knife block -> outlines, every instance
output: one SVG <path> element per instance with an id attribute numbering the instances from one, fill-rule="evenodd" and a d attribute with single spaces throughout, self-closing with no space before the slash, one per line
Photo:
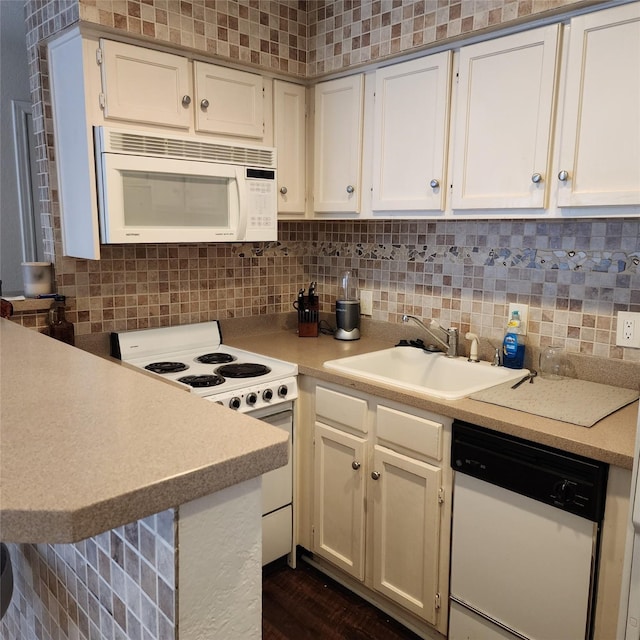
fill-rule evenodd
<path id="1" fill-rule="evenodd" d="M 304 309 L 298 309 L 298 337 L 318 337 L 319 333 L 319 299 L 316 295 L 311 298 L 307 297 L 304 298 Z"/>

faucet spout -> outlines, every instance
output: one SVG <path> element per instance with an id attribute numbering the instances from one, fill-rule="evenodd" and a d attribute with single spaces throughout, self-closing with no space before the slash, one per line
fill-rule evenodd
<path id="1" fill-rule="evenodd" d="M 437 344 L 448 357 L 457 357 L 458 337 L 458 328 L 445 329 L 439 325 L 434 321 L 432 321 L 431 328 L 426 326 L 420 319 L 415 316 L 405 314 L 402 317 L 402 322 L 405 323 L 412 321 L 424 330 Z M 440 337 L 435 331 L 440 331 L 443 337 Z"/>

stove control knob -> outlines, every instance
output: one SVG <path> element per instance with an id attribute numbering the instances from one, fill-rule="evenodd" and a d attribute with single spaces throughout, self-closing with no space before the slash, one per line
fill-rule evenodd
<path id="1" fill-rule="evenodd" d="M 234 409 L 236 410 L 240 408 L 241 404 L 241 401 L 239 397 L 233 397 L 229 402 L 229 408 Z"/>
<path id="2" fill-rule="evenodd" d="M 273 393 L 272 389 L 268 388 L 263 391 L 262 396 L 262 397 L 265 402 L 269 402 L 271 401 L 273 397 Z"/>
<path id="3" fill-rule="evenodd" d="M 281 385 L 278 389 L 278 396 L 282 398 L 286 397 L 288 393 L 288 387 L 285 385 Z"/>
<path id="4" fill-rule="evenodd" d="M 246 400 L 247 405 L 252 406 L 256 404 L 257 400 L 257 394 L 253 392 L 252 392 L 247 395 Z"/>

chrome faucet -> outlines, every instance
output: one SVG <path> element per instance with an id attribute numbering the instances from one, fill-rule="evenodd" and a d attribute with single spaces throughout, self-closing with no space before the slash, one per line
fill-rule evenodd
<path id="1" fill-rule="evenodd" d="M 447 330 L 442 327 L 433 319 L 429 328 L 418 318 L 414 316 L 406 314 L 402 316 L 402 322 L 406 323 L 410 320 L 419 326 L 430 335 L 430 336 L 447 356 L 452 358 L 457 357 L 458 341 L 458 329 L 452 327 Z"/>

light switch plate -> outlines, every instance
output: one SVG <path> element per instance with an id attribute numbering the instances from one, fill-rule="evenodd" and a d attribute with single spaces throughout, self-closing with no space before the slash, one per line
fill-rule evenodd
<path id="1" fill-rule="evenodd" d="M 519 312 L 521 323 L 522 335 L 527 335 L 529 305 L 525 304 L 517 303 L 509 303 L 508 315 L 507 322 L 511 319 L 512 312 L 516 310 Z"/>
<path id="2" fill-rule="evenodd" d="M 640 313 L 628 312 L 618 312 L 617 316 L 616 345 L 625 347 L 636 348 L 640 348 Z"/>
<path id="3" fill-rule="evenodd" d="M 372 316 L 373 306 L 373 292 L 370 290 L 360 290 L 360 311 L 361 315 Z"/>

